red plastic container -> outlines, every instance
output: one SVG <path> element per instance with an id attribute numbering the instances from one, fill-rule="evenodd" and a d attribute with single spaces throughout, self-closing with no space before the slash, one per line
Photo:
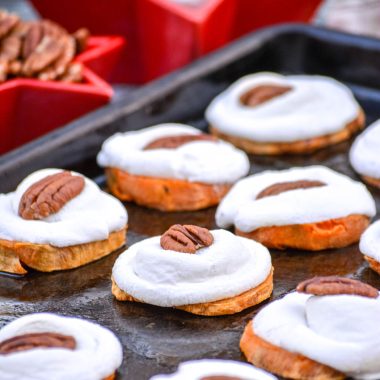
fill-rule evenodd
<path id="1" fill-rule="evenodd" d="M 90 69 L 100 77 L 106 81 L 110 81 L 114 72 L 115 68 L 119 62 L 126 45 L 126 42 L 124 38 L 119 36 L 94 36 L 89 38 L 87 49 L 81 54 L 77 56 L 76 61 L 82 62 L 86 67 Z"/>
<path id="2" fill-rule="evenodd" d="M 0 154 L 7 152 L 48 132 L 71 121 L 76 118 L 101 106 L 108 103 L 113 94 L 113 90 L 109 85 L 90 70 L 84 68 L 84 83 L 76 84 L 57 82 L 46 82 L 33 79 L 16 79 L 10 80 L 0 85 Z"/>
<path id="3" fill-rule="evenodd" d="M 125 45 L 125 39 L 117 36 L 90 37 L 87 49 L 81 54 L 76 57 L 76 61 L 82 62 L 84 66 L 84 83 L 76 84 L 53 81 L 46 82 L 35 79 L 18 78 L 10 80 L 0 85 L 0 154 L 9 151 L 75 119 L 109 102 L 113 94 L 112 87 L 102 78 L 109 78 L 118 62 L 122 51 Z"/>
<path id="4" fill-rule="evenodd" d="M 196 58 L 225 44 L 241 35 L 260 27 L 277 23 L 293 21 L 307 22 L 322 0 L 203 0 L 196 7 L 169 0 L 64 0 L 64 6 L 57 6 L 57 2 L 50 0 L 30 0 L 42 16 L 56 21 L 71 31 L 84 26 L 88 27 L 93 34 L 117 34 L 127 37 L 128 45 L 124 50 L 121 62 L 111 79 L 115 82 L 132 83 L 143 83 L 182 66 Z"/>

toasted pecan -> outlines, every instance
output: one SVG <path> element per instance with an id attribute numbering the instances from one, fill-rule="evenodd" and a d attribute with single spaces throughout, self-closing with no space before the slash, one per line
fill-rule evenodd
<path id="1" fill-rule="evenodd" d="M 260 199 L 265 197 L 277 195 L 281 193 L 293 190 L 300 189 L 305 189 L 317 187 L 326 186 L 326 184 L 320 181 L 312 180 L 300 180 L 296 181 L 277 183 L 272 185 L 266 188 L 259 193 L 256 197 L 256 199 Z"/>
<path id="2" fill-rule="evenodd" d="M 76 83 L 78 83 L 82 81 L 83 75 L 83 66 L 80 62 L 76 62 L 74 63 L 70 63 L 67 68 L 66 72 L 61 76 L 60 76 L 59 80 L 63 82 Z"/>
<path id="3" fill-rule="evenodd" d="M 30 333 L 8 339 L 0 343 L 0 355 L 5 355 L 17 352 L 30 350 L 37 348 L 62 348 L 72 350 L 76 349 L 76 342 L 73 337 L 55 333 Z"/>
<path id="4" fill-rule="evenodd" d="M 29 57 L 31 53 L 35 50 L 41 41 L 41 40 L 43 36 L 43 31 L 41 23 L 37 22 L 32 22 L 29 26 L 27 31 L 26 32 L 22 49 L 22 58 L 25 59 Z"/>
<path id="5" fill-rule="evenodd" d="M 76 53 L 78 54 L 82 52 L 86 49 L 88 41 L 90 34 L 89 30 L 85 28 L 79 28 L 73 35 L 73 37 L 75 41 L 76 45 Z"/>
<path id="6" fill-rule="evenodd" d="M 357 295 L 370 298 L 377 298 L 379 294 L 378 290 L 371 286 L 360 281 L 343 277 L 333 276 L 329 276 L 325 277 L 317 277 L 301 282 L 296 289 L 298 292 L 321 296 L 326 295 Z"/>
<path id="7" fill-rule="evenodd" d="M 192 225 L 181 225 L 177 224 L 172 226 L 161 236 L 160 243 L 162 248 L 166 250 L 173 250 L 178 252 L 189 253 L 195 253 L 199 249 L 206 246 L 210 246 L 214 240 L 213 236 L 208 229 Z"/>
<path id="8" fill-rule="evenodd" d="M 73 176 L 69 171 L 64 171 L 46 177 L 30 186 L 24 193 L 21 198 L 19 205 L 19 214 L 22 218 L 30 220 L 34 219 L 36 220 L 43 219 L 52 214 L 56 213 L 67 203 L 75 197 L 80 194 L 84 187 L 85 182 L 82 176 Z"/>
<path id="9" fill-rule="evenodd" d="M 63 47 L 60 41 L 48 35 L 45 35 L 40 42 L 37 47 L 28 57 L 24 62 L 22 71 L 25 76 L 33 76 L 45 69 L 56 60 L 59 58 L 63 51 Z"/>
<path id="10" fill-rule="evenodd" d="M 0 38 L 4 37 L 12 31 L 17 25 L 20 21 L 19 17 L 16 15 L 12 13 L 8 13 L 7 11 L 1 10 L 0 11 Z"/>
<path id="11" fill-rule="evenodd" d="M 249 107 L 253 107 L 257 106 L 274 98 L 284 94 L 290 91 L 293 88 L 289 86 L 284 86 L 269 84 L 265 85 L 260 85 L 253 88 L 249 90 L 240 96 L 240 102 L 244 105 Z"/>
<path id="12" fill-rule="evenodd" d="M 64 75 L 67 71 L 75 55 L 76 48 L 76 44 L 74 38 L 68 35 L 63 35 L 58 41 L 61 45 L 61 50 L 60 54 L 54 63 L 53 63 L 47 67 L 38 75 L 39 79 L 46 80 L 54 80 Z"/>
<path id="13" fill-rule="evenodd" d="M 0 59 L 4 59 L 8 61 L 12 61 L 17 59 L 20 53 L 21 49 L 21 40 L 18 36 L 12 35 L 5 37 L 1 42 L 0 49 Z"/>

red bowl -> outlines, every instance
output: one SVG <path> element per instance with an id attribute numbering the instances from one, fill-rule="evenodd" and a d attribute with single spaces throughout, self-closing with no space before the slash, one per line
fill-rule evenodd
<path id="1" fill-rule="evenodd" d="M 21 78 L 10 80 L 0 85 L 0 154 L 4 153 L 36 138 L 64 124 L 109 102 L 113 94 L 112 87 L 87 68 L 84 68 L 84 83 L 76 84 L 51 81 L 42 81 L 34 79 L 27 79 Z"/>
<path id="2" fill-rule="evenodd" d="M 94 36 L 89 38 L 88 45 L 85 51 L 76 57 L 76 61 L 81 62 L 88 68 L 90 69 L 100 77 L 107 81 L 111 81 L 113 75 L 116 67 L 126 46 L 126 42 L 124 38 L 119 36 Z"/>

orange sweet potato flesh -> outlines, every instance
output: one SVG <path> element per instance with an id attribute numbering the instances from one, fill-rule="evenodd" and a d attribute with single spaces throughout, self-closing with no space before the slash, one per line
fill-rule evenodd
<path id="1" fill-rule="evenodd" d="M 341 248 L 350 245 L 359 241 L 361 235 L 368 226 L 370 221 L 368 217 L 364 215 L 348 215 L 350 216 L 316 223 L 279 226 L 263 227 L 247 233 L 237 229 L 235 234 L 255 240 L 270 248 L 279 249 L 291 248 L 304 250 L 317 251 L 326 249 Z"/>
<path id="2" fill-rule="evenodd" d="M 161 178 L 134 175 L 117 168 L 106 168 L 107 183 L 110 190 L 115 196 L 124 201 L 132 201 L 140 205 L 165 211 L 190 211 L 203 209 L 217 205 L 231 188 L 231 184 L 220 184 L 212 185 L 187 181 L 185 180 Z"/>
<path id="3" fill-rule="evenodd" d="M 117 231 L 113 232 L 109 235 L 108 239 L 82 244 L 65 247 L 56 247 L 46 244 L 34 244 L 34 243 L 0 240 L 0 271 L 22 275 L 28 273 L 24 266 L 43 272 L 50 272 L 60 270 L 66 270 L 76 268 L 97 260 L 108 255 L 125 244 L 126 240 L 126 231 L 127 227 Z"/>

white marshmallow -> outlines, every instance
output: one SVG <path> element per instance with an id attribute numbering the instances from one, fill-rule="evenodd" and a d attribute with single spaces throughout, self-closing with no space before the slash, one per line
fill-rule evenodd
<path id="1" fill-rule="evenodd" d="M 171 178 L 186 180 L 192 182 L 199 182 L 209 184 L 233 183 L 248 173 L 250 165 L 247 155 L 230 144 L 222 141 L 196 141 L 185 144 L 175 149 L 162 149 L 144 150 L 145 146 L 159 138 L 178 135 L 192 135 L 201 134 L 200 130 L 186 125 L 170 123 L 171 124 L 163 124 L 137 131 L 116 134 L 105 141 L 97 158 L 98 164 L 103 167 L 115 167 L 132 174 L 152 177 Z"/>
<path id="2" fill-rule="evenodd" d="M 1 239 L 39 244 L 48 244 L 58 247 L 64 247 L 107 239 L 111 233 L 120 230 L 126 226 L 128 219 L 127 211 L 120 201 L 103 191 L 90 179 L 85 178 L 85 186 L 81 193 L 69 202 L 58 212 L 42 220 L 26 220 L 19 216 L 18 211 L 20 200 L 25 191 L 33 184 L 47 176 L 60 172 L 60 169 L 44 169 L 35 172 L 27 177 L 20 183 L 15 192 L 0 195 L 0 235 Z M 81 174 L 71 172 L 75 175 Z"/>
<path id="3" fill-rule="evenodd" d="M 291 293 L 282 299 L 272 303 L 260 311 L 254 319 L 253 326 L 255 334 L 267 341 L 288 351 L 298 353 L 318 362 L 324 364 L 344 373 L 349 377 L 372 380 L 380 378 L 380 329 L 378 321 L 380 310 L 380 297 L 374 299 L 353 295 L 311 296 L 307 294 Z"/>
<path id="4" fill-rule="evenodd" d="M 355 171 L 362 175 L 380 179 L 380 159 L 379 155 L 380 143 L 380 120 L 378 120 L 372 124 L 356 138 L 351 148 L 349 156 L 350 162 Z"/>
<path id="5" fill-rule="evenodd" d="M 376 221 L 376 222 L 369 226 L 366 230 L 361 237 L 359 247 L 360 251 L 365 255 L 372 258 L 380 263 L 380 221 Z"/>
<path id="6" fill-rule="evenodd" d="M 225 376 L 238 377 L 245 380 L 275 380 L 276 378 L 270 374 L 249 364 L 245 363 L 228 360 L 212 359 L 205 359 L 201 360 L 197 360 L 185 362 L 180 364 L 176 372 L 172 374 L 160 375 L 153 376 L 150 380 L 198 380 L 204 377 L 213 376 Z"/>

